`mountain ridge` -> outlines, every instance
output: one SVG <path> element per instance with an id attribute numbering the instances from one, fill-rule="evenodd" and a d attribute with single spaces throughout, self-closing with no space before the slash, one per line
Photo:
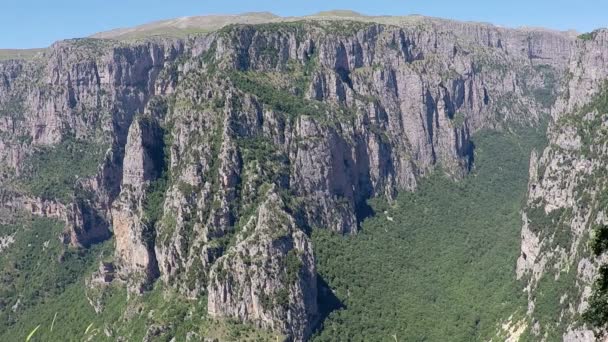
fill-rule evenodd
<path id="1" fill-rule="evenodd" d="M 57 42 L 34 60 L 0 61 L 0 154 L 1 210 L 16 222 L 23 215 L 57 220 L 62 229 L 52 251 L 76 251 L 88 256 L 82 277 L 68 278 L 82 290 L 111 337 L 166 336 L 207 333 L 214 321 L 243 323 L 298 341 L 311 339 L 319 323 L 348 300 L 348 288 L 331 299 L 339 305 L 327 309 L 326 300 L 333 296 L 332 281 L 319 275 L 313 237 L 320 230 L 341 239 L 357 239 L 364 221 L 371 216 L 390 215 L 399 193 L 415 192 L 423 181 L 434 175 L 457 184 L 474 172 L 479 148 L 474 137 L 485 130 L 508 133 L 513 126 L 544 130 L 542 123 L 589 101 L 606 75 L 603 63 L 608 32 L 599 31 L 586 40 L 564 33 L 502 29 L 494 26 L 413 17 L 398 25 L 352 20 L 312 20 L 230 25 L 209 33 L 182 38 L 146 39 L 122 42 L 108 39 L 76 39 Z M 169 294 L 187 303 L 177 311 L 196 310 L 206 323 L 182 330 L 181 321 L 157 315 L 158 307 L 137 310 L 142 297 Z M 36 297 L 23 304 L 7 283 L 3 300 L 4 313 L 19 324 L 20 314 L 37 308 Z M 106 299 L 118 288 L 130 297 L 118 311 L 129 329 L 122 329 L 115 315 L 105 322 Z M 530 337 L 553 328 L 549 321 L 534 329 L 534 313 L 518 313 L 513 323 L 525 322 Z M 535 264 L 534 253 L 522 252 L 521 274 L 542 268 Z M 536 250 L 535 238 L 522 229 L 522 251 Z M 88 253 L 101 244 L 115 247 L 110 254 L 98 259 Z M 3 240 L 18 246 L 12 225 Z M 13 277 L 28 277 L 7 263 Z M 569 135 L 564 148 L 580 146 Z M 384 201 L 385 210 L 369 205 L 373 201 Z M 528 291 L 531 303 L 535 301 L 533 282 Z M 563 325 L 562 330 L 577 333 L 576 327 Z M 98 261 L 99 268 L 91 272 L 91 262 Z M 548 178 L 547 192 L 556 184 Z M 57 255 L 55 264 L 62 265 L 62 255 Z M 6 333 L 19 333 L 4 325 Z M 570 296 L 579 303 L 578 291 Z"/>
<path id="2" fill-rule="evenodd" d="M 247 12 L 239 14 L 213 14 L 197 16 L 189 16 L 157 20 L 133 26 L 112 29 L 95 33 L 85 37 L 76 37 L 61 39 L 56 42 L 72 39 L 85 38 L 93 38 L 127 40 L 158 36 L 183 38 L 191 34 L 202 34 L 218 30 L 227 25 L 236 24 L 259 24 L 277 22 L 284 22 L 304 20 L 352 20 L 397 25 L 411 25 L 417 22 L 448 22 L 489 26 L 499 29 L 524 31 L 529 32 L 550 32 L 562 34 L 572 37 L 578 36 L 580 33 L 575 30 L 559 30 L 541 27 L 505 27 L 487 22 L 465 21 L 414 14 L 403 16 L 375 15 L 367 15 L 348 10 L 334 10 L 330 11 L 324 11 L 309 15 L 281 17 L 270 12 Z M 45 48 L 38 48 L 20 49 L 0 48 L 0 60 L 12 58 L 19 58 L 25 54 L 26 58 L 30 58 L 35 53 Z"/>

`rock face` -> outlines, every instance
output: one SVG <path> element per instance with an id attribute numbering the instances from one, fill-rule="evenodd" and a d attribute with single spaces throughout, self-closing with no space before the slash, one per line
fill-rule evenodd
<path id="1" fill-rule="evenodd" d="M 607 63 L 608 63 L 608 29 L 601 29 L 593 32 L 591 40 L 581 40 L 577 41 L 575 53 L 570 57 L 569 62 L 568 71 L 571 73 L 570 78 L 565 87 L 564 94 L 558 99 L 554 110 L 555 116 L 559 116 L 563 114 L 572 113 L 577 107 L 586 104 L 600 90 L 608 75 Z"/>
<path id="2" fill-rule="evenodd" d="M 230 317 L 245 321 L 254 322 L 262 327 L 281 332 L 298 340 L 306 339 L 311 333 L 311 322 L 314 322 L 318 315 L 316 301 L 317 295 L 315 262 L 311 242 L 296 224 L 294 219 L 283 209 L 284 205 L 278 195 L 271 190 L 266 201 L 259 207 L 257 216 L 252 217 L 243 230 L 247 237 L 228 250 L 226 254 L 217 260 L 210 272 L 208 287 L 209 302 L 208 309 L 211 315 L 217 317 Z"/>
<path id="3" fill-rule="evenodd" d="M 587 188 L 584 184 L 594 177 L 596 168 L 601 167 L 599 162 L 584 155 L 581 149 L 580 137 L 571 126 L 564 126 L 557 132 L 553 131 L 550 141 L 550 145 L 539 158 L 537 168 L 532 170 L 527 208 L 522 216 L 523 221 L 521 254 L 517 264 L 517 277 L 525 281 L 529 299 L 528 314 L 534 320 L 537 302 L 541 300 L 550 300 L 562 302 L 561 319 L 558 324 L 541 321 L 537 324 L 533 331 L 536 336 L 542 336 L 549 332 L 564 331 L 564 337 L 576 333 L 568 330 L 576 328 L 568 322 L 575 322 L 576 315 L 582 314 L 588 295 L 593 277 L 585 273 L 594 272 L 595 267 L 589 259 L 589 252 L 587 244 L 591 227 L 596 223 L 600 223 L 604 214 L 595 202 L 596 194 L 595 187 Z M 542 292 L 549 284 L 561 278 L 569 286 L 555 285 L 563 298 L 547 297 L 556 295 Z"/>
<path id="4" fill-rule="evenodd" d="M 116 244 L 115 254 L 118 262 L 122 267 L 122 272 L 136 288 L 146 284 L 158 277 L 158 267 L 154 252 L 154 227 L 144 210 L 144 204 L 150 182 L 160 177 L 163 167 L 163 141 L 162 132 L 156 121 L 147 117 L 134 120 L 129 130 L 123 165 L 123 175 L 120 195 L 114 203 L 112 210 L 112 223 Z"/>
<path id="5" fill-rule="evenodd" d="M 66 242 L 84 247 L 114 235 L 116 278 L 127 280 L 130 291 L 140 293 L 158 277 L 164 284 L 194 299 L 207 293 L 210 315 L 247 321 L 281 333 L 294 340 L 307 340 L 318 317 L 316 272 L 312 247 L 307 234 L 314 228 L 329 229 L 342 234 L 357 234 L 359 222 L 371 213 L 365 201 L 378 195 L 391 199 L 401 190 L 415 190 L 419 179 L 438 169 L 457 180 L 474 168 L 474 144 L 470 136 L 481 129 L 501 129 L 510 123 L 534 125 L 550 110 L 573 108 L 578 100 L 556 100 L 559 86 L 579 56 L 589 63 L 600 60 L 603 32 L 593 42 L 583 42 L 563 33 L 504 29 L 482 24 L 466 24 L 428 19 L 416 24 L 388 25 L 362 21 L 309 21 L 230 26 L 212 33 L 184 39 L 152 39 L 134 44 L 92 39 L 59 42 L 32 61 L 0 62 L 0 165 L 0 183 L 10 191 L 0 199 L 3 207 L 66 220 Z M 38 151 L 54 151 L 60 156 L 74 151 L 61 149 L 65 141 L 90 141 L 96 146 L 107 146 L 94 173 L 76 175 L 61 184 L 61 198 L 45 198 L 23 185 L 33 182 L 24 171 Z M 557 185 L 541 177 L 540 167 L 559 155 L 551 150 L 544 152 L 532 172 L 530 208 L 537 208 L 536 198 L 547 198 L 546 214 L 572 204 L 573 181 L 562 191 L 547 192 Z M 530 223 L 524 230 L 525 245 L 517 274 L 522 277 L 540 267 L 542 238 Z M 561 153 L 575 154 L 582 146 L 571 129 L 551 130 Z M 582 84 L 590 81 L 586 74 L 574 74 L 567 85 L 574 97 Z M 575 171 L 563 171 L 568 179 L 595 162 L 578 158 Z M 600 63 L 582 72 L 592 73 L 595 87 L 605 72 Z M 577 222 L 589 219 L 587 211 L 574 211 Z M 564 250 L 561 258 L 565 261 L 573 250 Z M 528 209 L 523 216 L 528 221 L 533 217 Z"/>
<path id="6" fill-rule="evenodd" d="M 36 215 L 55 219 L 65 222 L 66 228 L 60 239 L 66 243 L 75 246 L 87 247 L 96 242 L 107 240 L 111 235 L 107 227 L 107 223 L 102 221 L 96 214 L 92 212 L 87 201 L 77 201 L 73 203 L 65 204 L 55 200 L 26 196 L 11 191 L 1 194 L 0 207 L 12 213 L 23 211 Z"/>
<path id="7" fill-rule="evenodd" d="M 86 245 L 109 238 L 110 205 L 118 194 L 121 182 L 123 153 L 129 127 L 135 114 L 143 111 L 146 104 L 155 91 L 154 85 L 163 86 L 164 82 L 156 82 L 162 69 L 183 50 L 183 42 L 165 42 L 151 43 L 135 46 L 122 46 L 108 41 L 80 39 L 56 43 L 32 61 L 9 61 L 0 63 L 0 143 L 1 181 L 5 184 L 12 178 L 19 177 L 29 157 L 36 149 L 55 146 L 69 137 L 91 142 L 100 145 L 111 145 L 99 163 L 98 172 L 88 175 L 81 175 L 70 191 L 90 193 L 92 197 L 79 200 L 74 198 L 63 205 L 75 207 L 71 215 L 79 217 L 81 222 L 66 231 L 73 245 Z"/>
<path id="8" fill-rule="evenodd" d="M 566 341 L 595 341 L 593 330 L 578 321 L 580 316 L 587 310 L 591 287 L 602 259 L 593 257 L 588 243 L 592 234 L 592 228 L 606 223 L 606 205 L 604 191 L 607 179 L 605 175 L 606 159 L 605 115 L 607 109 L 602 101 L 606 95 L 603 87 L 607 74 L 605 63 L 608 52 L 606 43 L 608 36 L 605 30 L 593 32 L 593 39 L 577 43 L 577 52 L 572 56 L 569 69 L 570 79 L 564 86 L 565 91 L 555 104 L 552 113 L 555 120 L 550 125 L 548 135 L 549 140 L 548 147 L 538 156 L 535 152 L 531 157 L 530 180 L 527 205 L 522 216 L 523 220 L 521 254 L 517 263 L 517 277 L 527 285 L 529 326 L 534 337 L 543 340 L 562 339 Z M 551 302 L 559 304 L 549 320 L 545 313 L 539 313 L 538 304 Z"/>

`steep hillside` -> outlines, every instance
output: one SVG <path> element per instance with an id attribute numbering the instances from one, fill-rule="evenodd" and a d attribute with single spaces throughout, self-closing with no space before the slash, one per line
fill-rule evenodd
<path id="1" fill-rule="evenodd" d="M 253 25 L 231 25 L 186 37 L 157 37 L 132 40 L 78 39 L 59 42 L 28 60 L 0 61 L 0 208 L 3 212 L 0 265 L 11 269 L 10 277 L 36 278 L 42 284 L 34 296 L 22 281 L 12 282 L 0 308 L 8 320 L 0 328 L 7 339 L 22 338 L 39 325 L 34 335 L 47 340 L 64 331 L 71 340 L 93 335 L 97 338 L 135 340 L 220 338 L 308 340 L 318 327 L 317 339 L 336 339 L 350 321 L 353 329 L 364 329 L 362 303 L 373 291 L 350 300 L 348 283 L 374 287 L 373 279 L 357 283 L 383 255 L 372 240 L 387 241 L 386 254 L 413 243 L 393 267 L 412 274 L 412 278 L 389 278 L 382 286 L 395 286 L 410 280 L 393 333 L 414 338 L 482 338 L 498 334 L 510 315 L 526 320 L 515 299 L 502 306 L 517 289 L 513 268 L 518 248 L 513 246 L 528 152 L 545 130 L 541 123 L 575 105 L 567 97 L 585 98 L 594 93 L 579 86 L 599 73 L 578 66 L 600 49 L 599 34 L 586 41 L 558 32 L 503 29 L 484 24 L 460 23 L 429 18 L 337 20 L 349 13 L 331 13 L 304 20 L 289 20 Z M 495 274 L 507 284 L 490 283 L 483 291 L 497 295 L 486 300 L 488 307 L 463 307 L 462 291 L 474 291 L 491 270 L 462 249 L 469 243 L 496 248 L 478 252 L 502 265 Z M 439 299 L 459 317 L 446 317 L 445 330 L 422 333 L 423 326 L 401 325 L 419 313 L 426 320 L 432 312 L 420 308 Z M 14 266 L 23 257 L 41 265 L 46 246 L 22 257 L 19 246 L 44 246 L 53 232 L 50 269 L 64 269 L 50 281 L 33 268 Z M 460 285 L 443 284 L 419 262 L 443 272 L 465 272 Z M 434 234 L 446 234 L 436 242 L 444 252 L 439 259 L 423 253 Z M 414 294 L 422 283 L 438 281 L 437 293 L 417 300 Z M 477 203 L 487 211 L 487 218 L 474 208 L 464 217 L 464 202 Z M 66 313 L 65 302 L 91 304 L 73 314 Z M 340 264 L 334 253 L 353 254 Z M 371 330 L 368 338 L 392 338 Z M 38 240 L 31 232 L 50 227 Z M 445 224 L 456 218 L 462 219 L 452 230 Z M 523 142 L 522 129 L 536 138 Z M 487 225 L 484 220 L 501 220 L 501 225 Z M 460 235 L 471 224 L 470 236 Z M 478 326 L 461 330 L 462 324 Z"/>
<path id="2" fill-rule="evenodd" d="M 604 251 L 589 243 L 591 238 L 597 235 L 593 229 L 603 226 L 605 219 L 605 135 L 604 124 L 607 111 L 605 79 L 608 75 L 606 66 L 608 31 L 602 30 L 589 34 L 590 38 L 579 44 L 579 53 L 572 58 L 565 94 L 557 101 L 553 114 L 554 119 L 548 130 L 549 145 L 545 150 L 532 154 L 527 204 L 522 214 L 523 227 L 522 232 L 521 254 L 517 264 L 517 277 L 525 283 L 528 296 L 526 331 L 529 340 L 536 340 L 595 341 L 592 328 L 605 326 L 606 320 L 598 316 L 597 310 L 604 311 L 604 302 L 600 297 L 603 287 L 598 289 L 591 300 L 592 308 L 588 308 L 593 285 L 602 256 L 594 256 L 593 248 L 600 254 Z"/>

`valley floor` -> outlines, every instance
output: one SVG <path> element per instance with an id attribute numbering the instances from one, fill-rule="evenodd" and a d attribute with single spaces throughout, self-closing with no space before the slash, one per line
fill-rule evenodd
<path id="1" fill-rule="evenodd" d="M 356 341 L 487 341 L 496 334 L 503 319 L 518 311 L 525 312 L 526 299 L 521 285 L 515 279 L 515 266 L 519 251 L 521 224 L 521 207 L 524 202 L 527 188 L 529 156 L 532 148 L 541 148 L 543 144 L 540 133 L 529 130 L 522 130 L 517 133 L 483 132 L 476 137 L 476 166 L 474 172 L 464 180 L 457 183 L 435 174 L 423 182 L 416 193 L 402 193 L 392 205 L 379 202 L 372 203 L 377 215 L 364 222 L 362 233 L 355 237 L 343 238 L 323 230 L 315 231 L 314 238 L 320 272 L 343 303 L 344 308 L 331 314 L 315 341 L 351 340 Z"/>

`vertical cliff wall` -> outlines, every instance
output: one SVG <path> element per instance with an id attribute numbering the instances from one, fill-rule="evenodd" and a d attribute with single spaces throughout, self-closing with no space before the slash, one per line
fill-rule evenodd
<path id="1" fill-rule="evenodd" d="M 3 207 L 58 218 L 66 222 L 65 242 L 83 248 L 114 236 L 117 279 L 127 281 L 130 292 L 141 293 L 157 280 L 191 299 L 207 295 L 209 315 L 219 318 L 232 318 L 285 334 L 296 340 L 308 339 L 319 317 L 314 249 L 307 235 L 314 228 L 328 229 L 343 234 L 356 234 L 361 220 L 371 213 L 366 200 L 378 196 L 392 200 L 398 191 L 414 191 L 420 178 L 439 170 L 457 181 L 475 167 L 473 134 L 483 129 L 506 129 L 511 125 L 536 125 L 554 108 L 571 108 L 576 102 L 561 100 L 554 105 L 564 81 L 575 99 L 587 77 L 571 72 L 576 55 L 593 61 L 596 42 L 582 43 L 562 33 L 501 29 L 486 25 L 430 20 L 421 25 L 389 25 L 370 22 L 332 21 L 303 21 L 254 25 L 230 25 L 216 32 L 184 39 L 153 39 L 130 43 L 91 39 L 58 42 L 33 60 L 0 62 L 0 152 Z M 529 250 L 519 267 L 522 274 L 535 267 Z M 61 161 L 52 168 L 34 161 L 42 159 Z M 63 177 L 46 177 L 54 172 Z"/>
<path id="2" fill-rule="evenodd" d="M 543 151 L 531 155 L 530 180 L 527 205 L 522 214 L 523 221 L 521 255 L 517 264 L 517 277 L 527 285 L 528 303 L 529 335 L 540 340 L 595 341 L 594 327 L 585 323 L 583 316 L 588 309 L 593 284 L 598 275 L 598 269 L 604 258 L 595 256 L 592 252 L 590 243 L 595 235 L 594 229 L 605 224 L 605 157 L 606 143 L 604 130 L 607 107 L 605 102 L 606 94 L 605 82 L 607 75 L 606 63 L 608 55 L 606 30 L 599 30 L 590 35 L 591 39 L 578 41 L 576 53 L 570 59 L 563 95 L 558 99 L 552 112 L 553 120 L 548 130 L 549 146 Z"/>

